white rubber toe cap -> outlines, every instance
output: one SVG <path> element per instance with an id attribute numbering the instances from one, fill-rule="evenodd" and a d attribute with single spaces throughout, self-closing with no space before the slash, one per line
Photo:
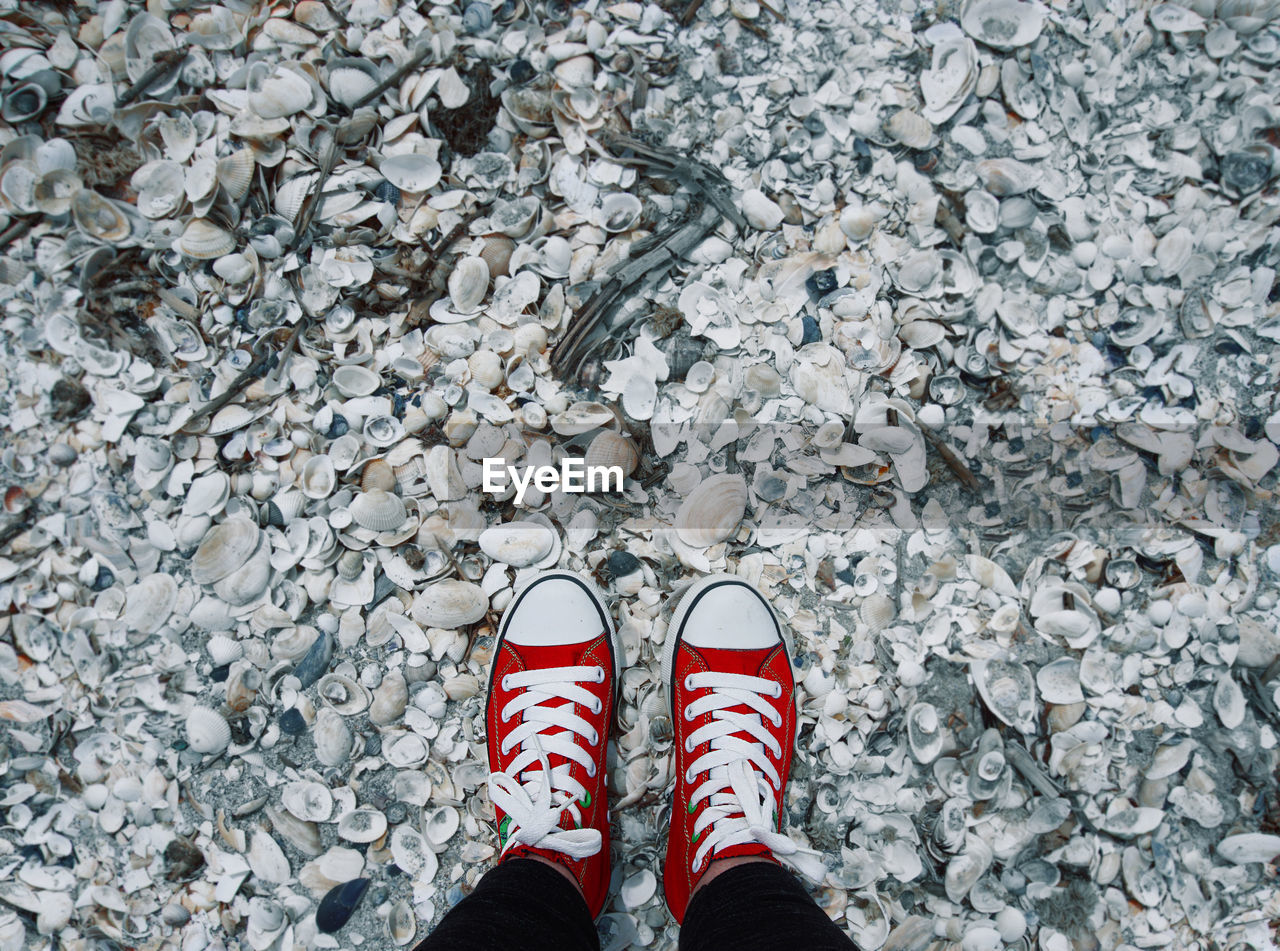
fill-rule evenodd
<path id="1" fill-rule="evenodd" d="M 682 625 L 681 641 L 697 648 L 734 649 L 755 649 L 773 646 L 783 641 L 771 609 L 760 593 L 751 585 L 739 580 L 716 580 L 688 593 L 692 601 L 688 606 L 681 605 Z"/>
<path id="2" fill-rule="evenodd" d="M 516 645 L 534 646 L 582 643 L 594 639 L 609 628 L 602 606 L 583 581 L 565 573 L 538 577 L 522 590 L 507 612 L 504 637 L 509 642 Z"/>

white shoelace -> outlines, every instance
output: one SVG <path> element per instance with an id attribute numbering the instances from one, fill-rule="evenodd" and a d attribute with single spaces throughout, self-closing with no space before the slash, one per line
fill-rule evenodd
<path id="1" fill-rule="evenodd" d="M 687 806 L 691 814 L 705 798 L 711 801 L 694 825 L 694 842 L 706 832 L 690 866 L 695 873 L 704 867 L 714 853 L 731 846 L 752 842 L 761 843 L 779 856 L 796 854 L 798 846 L 777 830 L 775 793 L 783 783 L 765 751 L 781 757 L 781 746 L 763 722 L 766 716 L 775 729 L 782 725 L 782 718 L 764 698 L 782 696 L 781 684 L 759 677 L 727 673 L 705 672 L 687 675 L 685 689 L 694 690 L 709 688 L 711 692 L 689 703 L 683 716 L 690 721 L 711 712 L 712 720 L 686 737 L 685 749 L 688 754 L 707 743 L 710 750 L 690 763 L 684 779 L 690 786 L 699 774 L 707 773 L 707 779 L 692 792 Z M 749 707 L 753 713 L 730 709 L 741 706 Z M 734 734 L 750 734 L 754 742 Z"/>
<path id="2" fill-rule="evenodd" d="M 602 702 L 579 684 L 604 682 L 605 672 L 601 666 L 578 666 L 534 670 L 505 675 L 501 685 L 505 691 L 523 690 L 503 708 L 500 715 L 503 723 L 520 714 L 522 722 L 508 733 L 499 747 L 503 755 L 517 745 L 521 749 L 506 771 L 493 771 L 489 777 L 489 799 L 511 819 L 502 852 L 518 844 L 560 852 L 578 860 L 598 853 L 602 846 L 601 832 L 592 828 L 560 829 L 559 824 L 566 809 L 580 823 L 579 802 L 589 793 L 571 774 L 571 762 L 551 767 L 547 755 L 556 754 L 585 767 L 588 777 L 594 777 L 597 767 L 591 754 L 576 742 L 579 735 L 593 746 L 600 740 L 595 727 L 573 712 L 573 704 L 580 704 L 599 714 Z M 548 706 L 547 701 L 570 701 L 558 706 Z M 544 732 L 555 727 L 559 733 Z"/>

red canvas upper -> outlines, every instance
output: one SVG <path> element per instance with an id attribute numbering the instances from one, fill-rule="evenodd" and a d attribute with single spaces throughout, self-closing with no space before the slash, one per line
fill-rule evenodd
<path id="1" fill-rule="evenodd" d="M 764 699 L 783 717 L 779 728 L 766 724 L 781 746 L 781 755 L 776 757 L 767 749 L 766 754 L 782 780 L 782 789 L 775 790 L 776 818 L 780 832 L 783 812 L 783 797 L 795 740 L 796 724 L 793 675 L 785 644 L 750 650 L 695 648 L 682 641 L 676 648 L 672 664 L 672 720 L 675 731 L 675 787 L 667 853 L 664 869 L 664 892 L 673 917 L 682 922 L 692 892 L 705 873 L 705 867 L 695 871 L 691 867 L 698 845 L 692 829 L 711 800 L 702 799 L 691 814 L 688 805 L 692 792 L 707 779 L 705 773 L 694 777 L 692 783 L 685 782 L 689 765 L 709 750 L 707 745 L 696 746 L 692 752 L 685 752 L 685 739 L 713 718 L 711 712 L 686 721 L 685 709 L 693 701 L 711 692 L 708 688 L 688 690 L 684 681 L 690 674 L 710 671 L 758 676 L 782 685 L 781 697 Z M 749 855 L 773 858 L 767 846 L 753 842 L 725 847 L 715 852 L 710 859 Z M 748 707 L 740 706 L 729 709 L 752 713 Z M 748 734 L 738 733 L 746 740 L 755 742 Z"/>
<path id="2" fill-rule="evenodd" d="M 507 723 L 501 722 L 501 711 L 523 690 L 503 690 L 503 676 L 527 670 L 579 666 L 601 666 L 606 673 L 603 682 L 580 685 L 601 700 L 601 713 L 595 714 L 581 704 L 572 704 L 575 713 L 591 724 L 599 738 L 593 747 L 583 737 L 575 735 L 576 743 L 591 754 L 597 766 L 594 778 L 587 775 L 587 770 L 576 762 L 571 764 L 571 774 L 588 791 L 590 802 L 578 801 L 583 827 L 599 829 L 603 841 L 599 853 L 577 861 L 557 851 L 518 845 L 509 849 L 499 861 L 535 854 L 567 868 L 580 885 L 593 917 L 603 910 L 610 879 L 610 836 L 605 761 L 609 731 L 613 716 L 615 675 L 607 630 L 594 639 L 580 644 L 539 646 L 515 645 L 503 640 L 495 654 L 486 709 L 487 741 L 490 770 L 505 771 L 520 752 L 518 744 L 503 754 L 500 750 L 503 737 L 520 722 L 518 714 Z M 509 824 L 504 813 L 495 806 L 501 845 L 507 841 Z M 559 825 L 566 830 L 576 828 L 571 811 L 564 811 Z M 569 761 L 557 754 L 549 754 L 548 759 L 552 769 Z M 547 729 L 548 737 L 562 731 Z M 568 701 L 547 706 L 566 705 Z"/>

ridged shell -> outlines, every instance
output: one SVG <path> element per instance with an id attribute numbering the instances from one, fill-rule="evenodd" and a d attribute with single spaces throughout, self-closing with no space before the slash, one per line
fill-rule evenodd
<path id="1" fill-rule="evenodd" d="M 245 564 L 258 546 L 260 529 L 246 518 L 236 517 L 214 526 L 204 537 L 191 562 L 192 579 L 199 584 L 213 584 L 225 578 Z"/>
<path id="2" fill-rule="evenodd" d="M 206 648 L 214 665 L 221 666 L 231 663 L 243 656 L 243 645 L 239 641 L 225 635 L 215 634 L 207 641 Z"/>
<path id="3" fill-rule="evenodd" d="M 639 453 L 630 439 L 612 430 L 604 430 L 593 438 L 586 451 L 584 462 L 587 467 L 602 466 L 612 467 L 617 466 L 622 469 L 624 477 L 630 477 L 639 464 Z"/>
<path id="4" fill-rule="evenodd" d="M 448 629 L 452 629 L 473 623 L 483 618 L 488 607 L 488 600 L 483 591 L 478 585 L 469 582 L 456 580 L 443 580 L 433 584 L 416 596 L 412 608 L 413 619 L 424 626 Z"/>
<path id="5" fill-rule="evenodd" d="M 485 238 L 484 246 L 479 255 L 486 265 L 491 279 L 507 275 L 509 271 L 509 263 L 516 246 L 515 242 L 510 238 L 504 235 L 490 235 Z"/>
<path id="6" fill-rule="evenodd" d="M 216 167 L 216 178 L 231 199 L 238 201 L 247 193 L 252 184 L 256 161 L 252 149 L 242 148 L 218 160 Z"/>
<path id="7" fill-rule="evenodd" d="M 694 548 L 705 548 L 725 540 L 736 530 L 744 515 L 748 498 L 746 482 L 741 475 L 720 474 L 709 478 L 699 483 L 681 505 L 675 518 L 674 528 L 681 541 Z"/>
<path id="8" fill-rule="evenodd" d="M 535 522 L 514 522 L 492 526 L 481 533 L 478 542 L 482 551 L 495 561 L 515 567 L 526 567 L 543 559 L 554 547 L 555 535 L 553 530 Z"/>
<path id="9" fill-rule="evenodd" d="M 202 754 L 219 754 L 229 746 L 231 735 L 230 726 L 220 713 L 207 707 L 197 706 L 192 709 L 186 718 L 186 735 L 190 748 Z"/>
<path id="10" fill-rule="evenodd" d="M 369 717 L 372 722 L 379 725 L 388 725 L 397 721 L 403 716 L 408 700 L 407 684 L 403 675 L 399 670 L 391 670 L 383 679 L 379 686 L 374 690 L 372 703 L 369 708 Z"/>
<path id="11" fill-rule="evenodd" d="M 363 528 L 379 532 L 390 531 L 399 527 L 406 521 L 407 513 L 404 503 L 399 497 L 381 489 L 374 489 L 357 494 L 348 507 L 355 522 Z"/>
<path id="12" fill-rule="evenodd" d="M 235 249 L 236 243 L 234 236 L 223 228 L 203 218 L 194 218 L 188 223 L 176 245 L 177 249 L 186 256 L 200 260 L 210 260 L 229 253 Z"/>
<path id="13" fill-rule="evenodd" d="M 292 815 L 301 820 L 313 822 L 327 822 L 332 812 L 334 803 L 332 794 L 329 788 L 320 782 L 300 780 L 288 783 L 281 793 L 281 803 Z"/>
<path id="14" fill-rule="evenodd" d="M 345 840 L 357 843 L 367 843 L 374 842 L 385 834 L 387 827 L 387 820 L 382 812 L 369 808 L 363 808 L 351 811 L 342 816 L 338 823 L 338 835 Z"/>
<path id="15" fill-rule="evenodd" d="M 350 756 L 353 746 L 353 736 L 350 729 L 340 715 L 332 709 L 326 707 L 318 711 L 312 732 L 318 761 L 327 766 L 338 766 L 345 763 Z"/>
<path id="16" fill-rule="evenodd" d="M 397 479 L 393 468 L 384 458 L 370 460 L 361 471 L 361 488 L 365 493 L 376 489 L 386 492 L 393 492 L 397 487 Z"/>
<path id="17" fill-rule="evenodd" d="M 933 125 L 916 111 L 904 109 L 894 114 L 885 124 L 885 130 L 896 141 L 911 148 L 918 149 L 928 148 L 933 139 Z"/>

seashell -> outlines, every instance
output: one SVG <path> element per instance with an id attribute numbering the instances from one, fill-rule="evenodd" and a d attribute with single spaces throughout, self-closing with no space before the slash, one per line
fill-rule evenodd
<path id="1" fill-rule="evenodd" d="M 5 93 L 0 111 L 0 115 L 5 121 L 15 125 L 38 117 L 47 108 L 49 92 L 38 82 L 27 82 L 16 85 Z"/>
<path id="2" fill-rule="evenodd" d="M 221 599 L 234 607 L 248 605 L 263 594 L 271 580 L 272 570 L 270 563 L 270 545 L 260 545 L 253 555 L 241 566 L 222 579 L 214 583 L 214 593 Z"/>
<path id="3" fill-rule="evenodd" d="M 280 794 L 280 802 L 289 813 L 300 820 L 319 823 L 328 821 L 334 805 L 333 797 L 329 788 L 322 783 L 313 781 L 300 780 L 287 783 Z"/>
<path id="4" fill-rule="evenodd" d="M 979 694 L 987 707 L 998 719 L 1029 735 L 1035 733 L 1037 716 L 1035 686 L 1030 673 L 1024 665 L 997 659 L 974 661 L 971 666 L 971 673 Z"/>
<path id="5" fill-rule="evenodd" d="M 44 214 L 54 216 L 68 214 L 75 195 L 82 187 L 82 180 L 73 170 L 54 169 L 44 174 L 36 183 L 32 195 L 32 199 L 37 209 Z"/>
<path id="6" fill-rule="evenodd" d="M 370 459 L 361 471 L 361 491 L 368 492 L 376 489 L 389 493 L 394 491 L 398 484 L 393 467 L 384 459 Z"/>
<path id="7" fill-rule="evenodd" d="M 404 947 L 411 943 L 416 935 L 416 917 L 411 906 L 408 901 L 401 899 L 393 904 L 387 915 L 386 923 L 387 933 L 394 945 L 398 947 Z"/>
<path id="8" fill-rule="evenodd" d="M 350 504 L 349 508 L 352 517 L 359 526 L 377 532 L 391 531 L 402 525 L 408 516 L 403 500 L 398 496 L 381 489 L 374 489 L 357 494 Z"/>
<path id="9" fill-rule="evenodd" d="M 318 930 L 327 934 L 335 933 L 345 925 L 354 912 L 370 883 L 369 878 L 358 878 L 336 886 L 323 896 L 315 915 L 315 924 Z"/>
<path id="10" fill-rule="evenodd" d="M 331 660 L 333 651 L 333 638 L 329 631 L 323 629 L 315 637 L 292 671 L 292 675 L 297 678 L 304 689 L 319 680 L 325 673 Z M 314 630 L 299 626 L 299 632 Z"/>
<path id="11" fill-rule="evenodd" d="M 457 831 L 460 825 L 460 815 L 458 810 L 450 806 L 439 806 L 426 819 L 423 826 L 425 838 L 435 852 L 442 851 L 448 842 Z"/>
<path id="12" fill-rule="evenodd" d="M 464 257 L 456 263 L 448 278 L 448 289 L 453 310 L 460 314 L 468 314 L 476 312 L 480 307 L 488 290 L 489 280 L 489 271 L 487 263 L 481 257 Z"/>
<path id="13" fill-rule="evenodd" d="M 285 64 L 278 64 L 268 70 L 250 70 L 247 87 L 249 94 L 248 101 L 255 114 L 264 119 L 275 119 L 289 117 L 311 106 L 315 98 L 315 91 L 311 82 L 300 70 L 296 70 Z"/>
<path id="14" fill-rule="evenodd" d="M 393 766 L 403 769 L 410 769 L 420 767 L 426 760 L 429 752 L 426 740 L 415 733 L 403 733 L 388 742 L 384 743 L 383 754 L 387 762 Z"/>
<path id="15" fill-rule="evenodd" d="M 1103 819 L 1099 824 L 1104 831 L 1118 838 L 1129 839 L 1152 832 L 1162 823 L 1165 817 L 1165 810 L 1151 807 L 1134 806 L 1122 798 L 1118 797 L 1112 801 Z"/>
<path id="16" fill-rule="evenodd" d="M 226 705 L 232 711 L 242 713 L 248 710 L 256 698 L 263 681 L 260 671 L 249 662 L 237 662 L 231 667 L 226 684 Z"/>
<path id="17" fill-rule="evenodd" d="M 1081 702 L 1084 698 L 1080 683 L 1079 671 L 1080 667 L 1079 662 L 1070 657 L 1062 657 L 1040 668 L 1036 675 L 1036 681 L 1043 701 L 1054 704 L 1072 704 Z"/>
<path id="18" fill-rule="evenodd" d="M 1233 729 L 1240 726 L 1244 721 L 1247 707 L 1244 695 L 1239 685 L 1229 672 L 1224 672 L 1219 678 L 1213 693 L 1213 705 L 1219 719 L 1227 729 Z"/>
<path id="19" fill-rule="evenodd" d="M 674 528 L 681 541 L 693 548 L 705 548 L 725 540 L 736 530 L 744 515 L 748 496 L 745 479 L 739 475 L 722 474 L 710 477 L 698 484 L 681 505 L 674 520 Z"/>
<path id="20" fill-rule="evenodd" d="M 189 747 L 197 752 L 204 754 L 218 754 L 227 748 L 231 737 L 230 727 L 226 720 L 218 712 L 207 707 L 195 706 L 189 713 L 186 720 L 186 734 Z"/>
<path id="21" fill-rule="evenodd" d="M 331 673 L 320 678 L 317 689 L 317 694 L 320 700 L 344 716 L 351 716 L 362 712 L 369 707 L 372 697 L 370 691 L 362 685 L 341 674 Z"/>
<path id="22" fill-rule="evenodd" d="M 250 868 L 255 877 L 264 882 L 282 884 L 289 882 L 292 876 L 290 864 L 282 849 L 272 836 L 263 830 L 254 831 L 246 856 Z"/>
<path id="23" fill-rule="evenodd" d="M 481 533 L 478 542 L 482 551 L 495 561 L 519 568 L 535 564 L 545 558 L 555 545 L 555 531 L 539 523 L 528 521 L 516 521 L 492 526 Z"/>
<path id="24" fill-rule="evenodd" d="M 1280 854 L 1280 835 L 1260 833 L 1242 833 L 1225 837 L 1217 844 L 1215 851 L 1224 859 L 1232 864 L 1241 865 L 1257 862 L 1270 863 Z"/>
<path id="25" fill-rule="evenodd" d="M 235 237 L 222 228 L 203 218 L 193 218 L 187 225 L 175 246 L 180 251 L 187 256 L 199 260 L 210 260 L 228 254 L 236 248 Z"/>
<path id="26" fill-rule="evenodd" d="M 740 202 L 743 215 L 750 226 L 762 231 L 773 231 L 780 226 L 785 216 L 780 206 L 758 189 L 752 188 L 743 192 Z"/>
<path id="27" fill-rule="evenodd" d="M 437 866 L 437 859 L 425 838 L 421 833 L 407 825 L 400 825 L 392 832 L 390 849 L 394 863 L 404 872 L 412 876 L 420 876 L 427 880 L 433 877 Z"/>
<path id="28" fill-rule="evenodd" d="M 372 722 L 379 725 L 388 725 L 397 721 L 403 716 L 408 700 L 407 684 L 403 675 L 398 669 L 393 669 L 384 676 L 381 683 L 373 692 L 372 702 L 369 707 L 369 717 Z"/>
<path id="29" fill-rule="evenodd" d="M 908 709 L 906 715 L 908 738 L 912 753 L 923 766 L 929 764 L 941 754 L 945 740 L 945 732 L 934 706 L 926 702 L 917 702 Z"/>
<path id="30" fill-rule="evenodd" d="M 489 235 L 484 240 L 484 245 L 479 254 L 480 259 L 485 262 L 491 280 L 508 275 L 511 257 L 516 247 L 515 241 L 504 235 Z"/>
<path id="31" fill-rule="evenodd" d="M 928 149 L 933 140 L 933 126 L 931 122 L 915 111 L 903 108 L 893 115 L 885 124 L 885 132 L 896 141 L 913 149 Z"/>
<path id="32" fill-rule="evenodd" d="M 128 588 L 125 613 L 122 619 L 127 630 L 143 634 L 153 634 L 163 626 L 172 613 L 178 598 L 178 587 L 174 577 L 163 573 L 152 573 Z"/>
<path id="33" fill-rule="evenodd" d="M 323 765 L 334 767 L 345 764 L 352 751 L 354 741 L 351 731 L 341 716 L 332 709 L 325 707 L 318 711 L 312 731 L 317 758 Z"/>
<path id="34" fill-rule="evenodd" d="M 554 66 L 552 71 L 561 84 L 567 88 L 592 86 L 595 75 L 595 62 L 593 57 L 589 55 L 570 56 Z"/>
<path id="35" fill-rule="evenodd" d="M 242 148 L 218 160 L 216 164 L 216 179 L 233 201 L 238 201 L 246 195 L 252 184 L 256 163 L 255 154 L 251 148 Z"/>
<path id="36" fill-rule="evenodd" d="M 238 517 L 229 519 L 210 529 L 197 549 L 191 563 L 192 580 L 200 584 L 213 584 L 224 579 L 243 566 L 258 547 L 260 535 L 259 528 L 246 518 Z"/>
<path id="37" fill-rule="evenodd" d="M 288 526 L 301 512 L 304 504 L 304 496 L 300 491 L 293 489 L 286 489 L 276 494 L 267 504 L 268 524 L 278 527 Z"/>
<path id="38" fill-rule="evenodd" d="M 965 220 L 968 227 L 976 233 L 987 234 L 995 232 L 999 225 L 1000 204 L 998 199 L 986 191 L 979 189 L 973 189 L 965 194 Z"/>
<path id="39" fill-rule="evenodd" d="M 363 433 L 366 443 L 377 448 L 386 448 L 404 439 L 405 431 L 404 425 L 393 416 L 381 414 L 368 417 L 365 422 Z"/>
<path id="40" fill-rule="evenodd" d="M 573 436 L 611 424 L 616 420 L 613 411 L 603 404 L 592 402 L 577 402 L 572 404 L 562 412 L 554 415 L 551 420 L 552 430 L 557 434 L 563 436 Z"/>
<path id="41" fill-rule="evenodd" d="M 1039 2 L 1023 2 L 1019 0 L 966 0 L 961 9 L 960 17 L 961 27 L 975 40 L 998 50 L 1010 50 L 1030 44 L 1040 35 L 1046 15 L 1045 9 Z"/>
<path id="42" fill-rule="evenodd" d="M 239 641 L 221 634 L 217 634 L 209 638 L 206 647 L 214 666 L 224 666 L 241 658 L 244 652 L 243 646 Z"/>
<path id="43" fill-rule="evenodd" d="M 318 827 L 314 822 L 297 818 L 285 810 L 277 810 L 269 805 L 264 809 L 275 831 L 303 854 L 313 857 L 319 856 L 323 850 Z"/>
<path id="44" fill-rule="evenodd" d="M 387 819 L 382 812 L 368 808 L 351 810 L 341 817 L 337 826 L 338 835 L 345 840 L 357 843 L 369 843 L 380 839 L 387 831 Z"/>
<path id="45" fill-rule="evenodd" d="M 433 583 L 415 597 L 411 611 L 413 619 L 425 627 L 455 629 L 482 619 L 488 608 L 488 599 L 481 588 L 474 583 L 450 579 Z"/>
<path id="46" fill-rule="evenodd" d="M 71 203 L 71 213 L 80 231 L 88 237 L 111 244 L 118 244 L 128 239 L 132 232 L 132 223 L 120 207 L 89 188 L 83 188 L 74 193 Z M 6 186 L 9 178 L 7 171 L 4 179 Z"/>
<path id="47" fill-rule="evenodd" d="M 367 60 L 352 58 L 344 58 L 331 62 L 328 71 L 327 86 L 330 97 L 350 110 L 369 96 L 378 84 L 380 79 L 374 67 Z"/>
<path id="48" fill-rule="evenodd" d="M 976 167 L 978 176 L 987 192 L 999 198 L 1020 195 L 1036 187 L 1041 179 L 1041 172 L 1038 167 L 1008 158 L 999 158 L 980 161 Z"/>
<path id="49" fill-rule="evenodd" d="M 333 459 L 327 455 L 315 455 L 303 467 L 299 477 L 299 488 L 306 497 L 313 499 L 323 499 L 332 494 L 337 483 L 337 477 Z"/>
<path id="50" fill-rule="evenodd" d="M 364 397 L 373 394 L 381 385 L 381 378 L 379 374 L 370 368 L 356 364 L 347 364 L 335 369 L 332 376 L 332 382 L 342 395 L 348 398 Z"/>
<path id="51" fill-rule="evenodd" d="M 964 850 L 955 856 L 948 862 L 944 877 L 944 886 L 948 899 L 957 903 L 961 902 L 990 866 L 993 858 L 992 850 L 978 837 L 966 834 Z"/>
<path id="52" fill-rule="evenodd" d="M 878 634 L 893 621 L 896 615 L 896 611 L 892 598 L 879 593 L 867 596 L 860 609 L 860 617 L 871 633 Z"/>
<path id="53" fill-rule="evenodd" d="M 632 194 L 620 192 L 606 195 L 601 203 L 601 225 L 608 233 L 618 233 L 630 230 L 640 218 L 643 209 L 642 202 Z"/>
<path id="54" fill-rule="evenodd" d="M 425 154 L 414 153 L 386 156 L 378 169 L 385 179 L 403 192 L 414 193 L 423 192 L 435 186 L 441 178 L 442 170 L 440 163 Z"/>
<path id="55" fill-rule="evenodd" d="M 611 430 L 603 430 L 594 437 L 585 452 L 584 465 L 589 468 L 599 466 L 621 468 L 624 478 L 630 477 L 639 464 L 639 453 L 629 438 Z"/>

